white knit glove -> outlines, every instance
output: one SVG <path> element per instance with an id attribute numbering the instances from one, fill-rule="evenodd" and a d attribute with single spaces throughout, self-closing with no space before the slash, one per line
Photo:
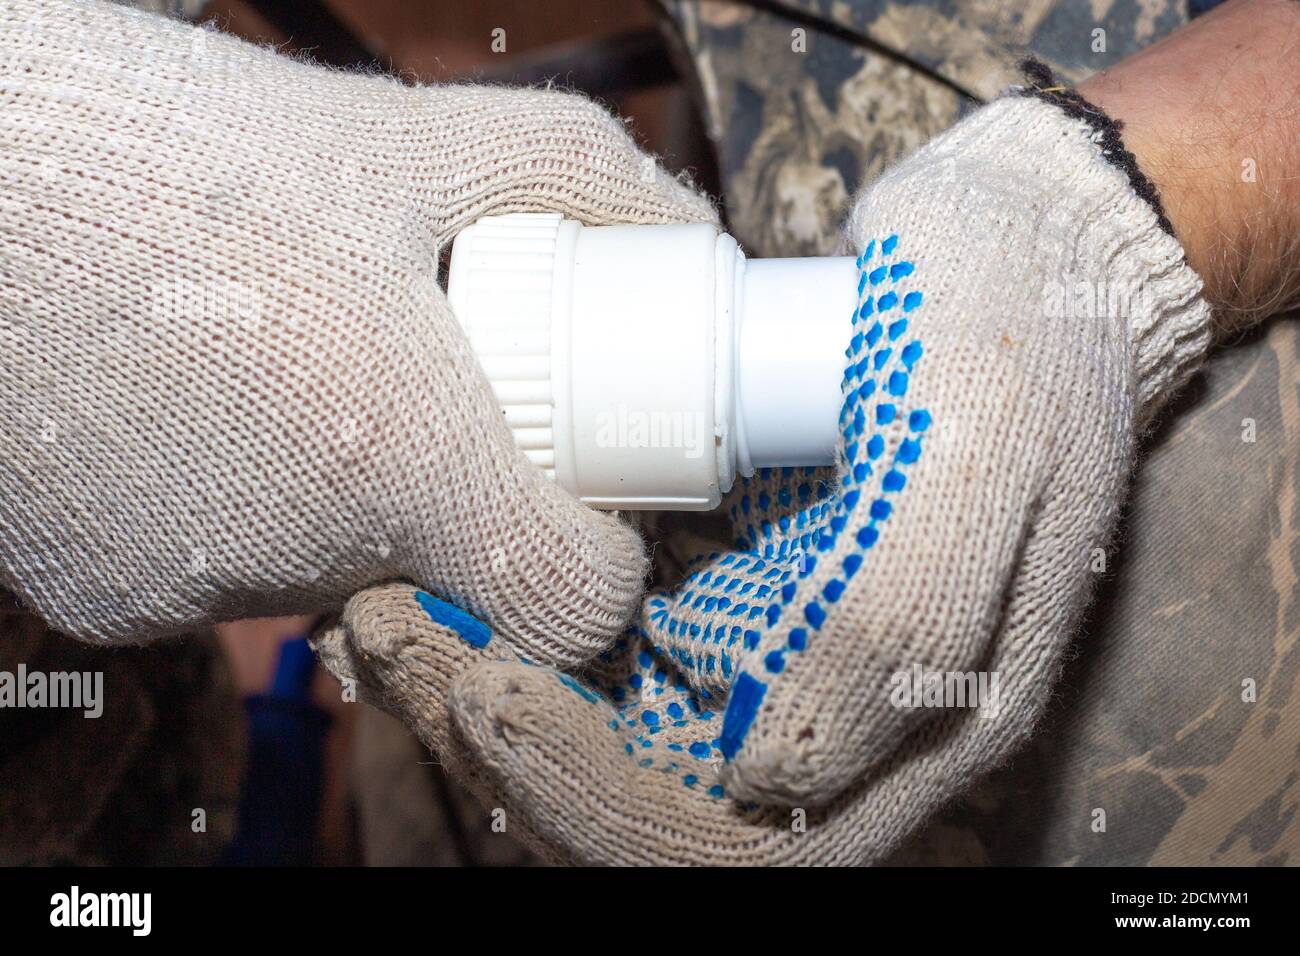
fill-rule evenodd
<path id="1" fill-rule="evenodd" d="M 58 628 L 83 638 L 135 642 L 223 619 L 337 607 L 360 587 L 397 578 L 413 579 L 481 615 L 537 659 L 572 664 L 607 644 L 636 611 L 647 564 L 636 533 L 562 493 L 516 450 L 497 405 L 437 283 L 438 257 L 458 229 L 487 213 L 552 210 L 593 224 L 713 219 L 712 206 L 639 152 L 620 123 L 586 99 L 556 92 L 477 87 L 411 88 L 393 79 L 329 72 L 222 35 L 103 3 L 0 1 L 0 583 Z"/>
<path id="2" fill-rule="evenodd" d="M 692 563 L 678 588 L 648 596 L 638 627 L 581 679 L 518 661 L 527 652 L 430 596 L 399 586 L 358 596 L 319 644 L 330 667 L 370 688 L 536 843 L 562 859 L 601 863 L 873 862 L 884 857 L 935 809 L 1012 751 L 1042 713 L 1119 510 L 1138 430 L 1195 367 L 1208 343 L 1210 315 L 1179 245 L 1119 167 L 1122 147 L 1113 136 L 1036 99 L 1009 97 L 982 109 L 877 181 L 854 205 L 845 240 L 861 255 L 860 310 L 845 326 L 844 434 L 837 468 L 763 473 L 728 498 L 732 539 L 669 542 Z M 968 673 L 995 695 L 980 708 L 908 706 L 902 690 L 920 675 Z"/>

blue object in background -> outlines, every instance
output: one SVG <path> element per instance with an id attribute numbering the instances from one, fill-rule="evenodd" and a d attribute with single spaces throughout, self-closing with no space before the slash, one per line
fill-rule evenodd
<path id="1" fill-rule="evenodd" d="M 316 666 L 315 657 L 305 638 L 297 638 L 284 642 L 271 688 L 267 694 L 250 696 L 244 701 L 249 720 L 249 759 L 241 797 L 238 832 L 219 862 L 223 865 L 242 866 L 305 865 L 316 862 L 318 828 L 322 794 L 324 740 L 332 718 L 311 702 L 310 692 Z"/>

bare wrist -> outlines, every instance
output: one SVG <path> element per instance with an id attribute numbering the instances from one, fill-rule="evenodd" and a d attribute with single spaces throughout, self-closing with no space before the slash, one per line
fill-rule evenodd
<path id="1" fill-rule="evenodd" d="M 1240 328 L 1294 303 L 1300 290 L 1300 127 L 1296 105 L 1300 100 L 1300 76 L 1294 68 L 1294 50 L 1300 42 L 1300 4 L 1292 0 L 1235 0 L 1080 86 L 1078 92 L 1123 125 L 1123 142 L 1157 190 L 1164 210 L 1224 327 Z"/>

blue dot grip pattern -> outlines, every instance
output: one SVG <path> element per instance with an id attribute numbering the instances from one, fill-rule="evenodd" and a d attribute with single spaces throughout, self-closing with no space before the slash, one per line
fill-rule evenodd
<path id="1" fill-rule="evenodd" d="M 871 241 L 858 259 L 858 301 L 852 315 L 841 393 L 841 449 L 834 475 L 827 469 L 800 468 L 764 469 L 752 479 L 742 480 L 729 498 L 736 550 L 699 555 L 678 591 L 654 595 L 642 637 L 661 655 L 690 675 L 695 686 L 730 694 L 720 739 L 722 757 L 730 760 L 739 750 L 772 681 L 787 671 L 791 656 L 805 652 L 823 628 L 893 515 L 897 499 L 908 486 L 908 470 L 920 457 L 933 419 L 929 411 L 910 406 L 914 375 L 925 352 L 910 326 L 915 313 L 924 304 L 924 292 L 911 286 L 916 272 L 915 264 L 896 255 L 899 237 L 892 235 L 878 243 Z M 840 551 L 838 569 L 814 594 L 801 587 L 831 551 Z M 839 547 L 848 535 L 849 548 Z"/>

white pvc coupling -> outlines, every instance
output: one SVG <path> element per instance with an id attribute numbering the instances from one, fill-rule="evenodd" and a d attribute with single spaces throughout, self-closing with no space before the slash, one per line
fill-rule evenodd
<path id="1" fill-rule="evenodd" d="M 497 395 L 519 447 L 562 486 L 596 508 L 649 510 L 703 510 L 715 508 L 736 477 L 764 466 L 829 464 L 838 445 L 839 384 L 856 301 L 857 270 L 853 258 L 746 260 L 733 238 L 706 224 L 588 227 L 554 214 L 517 214 L 483 218 L 460 233 L 453 246 L 448 283 L 450 303 Z"/>

